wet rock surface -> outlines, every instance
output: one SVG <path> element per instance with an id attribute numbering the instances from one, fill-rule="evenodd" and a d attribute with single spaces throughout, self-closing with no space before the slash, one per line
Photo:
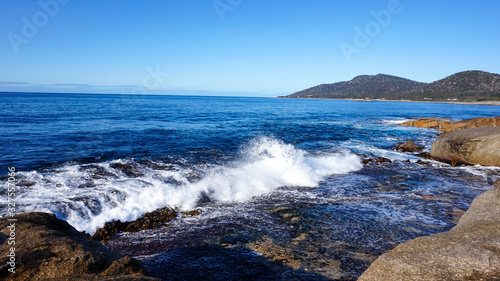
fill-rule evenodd
<path id="1" fill-rule="evenodd" d="M 173 209 L 169 207 L 165 207 L 145 214 L 140 218 L 134 221 L 130 222 L 122 222 L 119 220 L 117 221 L 107 222 L 104 227 L 98 229 L 95 233 L 92 239 L 97 240 L 107 240 L 115 236 L 119 233 L 124 232 L 137 232 L 142 230 L 149 229 L 157 228 L 163 226 L 167 224 L 171 221 L 177 218 L 177 212 Z M 194 210 L 189 212 L 183 213 L 183 216 L 193 216 L 202 214 L 200 210 Z"/>
<path id="2" fill-rule="evenodd" d="M 45 280 L 51 278 L 56 280 L 157 280 L 145 276 L 146 272 L 140 263 L 130 257 L 121 255 L 108 249 L 99 243 L 91 240 L 83 233 L 77 231 L 66 222 L 58 219 L 53 214 L 41 213 L 28 213 L 0 219 L 0 236 L 1 240 L 0 251 L 4 253 L 9 253 L 15 247 L 15 273 L 9 272 L 11 258 L 4 255 L 0 258 L 0 279 L 5 280 Z M 15 244 L 9 244 L 11 234 L 15 232 Z M 14 219 L 17 221 L 7 221 L 7 219 Z"/>
<path id="3" fill-rule="evenodd" d="M 486 192 L 475 199 L 469 208 L 459 220 L 459 224 L 449 231 L 429 236 L 421 237 L 399 245 L 393 250 L 380 256 L 362 275 L 359 280 L 447 280 L 500 280 L 500 199 L 498 195 L 500 188 L 500 180 L 496 180 L 494 189 Z"/>

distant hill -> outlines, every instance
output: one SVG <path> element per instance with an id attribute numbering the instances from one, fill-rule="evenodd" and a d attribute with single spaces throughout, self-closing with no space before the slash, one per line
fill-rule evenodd
<path id="1" fill-rule="evenodd" d="M 389 99 L 428 100 L 442 101 L 447 100 L 468 101 L 500 101 L 500 75 L 479 71 L 465 71 L 450 76 L 432 83 L 423 83 L 399 77 L 384 74 L 372 75 L 364 75 L 358 76 L 349 81 L 338 82 L 331 84 L 323 84 L 297 92 L 285 97 L 290 98 L 322 98 L 345 99 Z"/>
<path id="2" fill-rule="evenodd" d="M 500 101 L 500 75 L 479 71 L 464 71 L 452 75 L 409 92 L 400 94 L 396 97 L 419 100 L 428 99 L 438 100 L 449 99 L 456 99 L 459 101 Z"/>

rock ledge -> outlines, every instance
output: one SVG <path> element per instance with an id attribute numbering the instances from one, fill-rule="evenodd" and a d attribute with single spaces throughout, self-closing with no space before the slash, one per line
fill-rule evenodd
<path id="1" fill-rule="evenodd" d="M 358 280 L 362 281 L 423 280 L 500 280 L 500 180 L 496 180 L 494 189 L 486 192 L 475 199 L 468 210 L 461 218 L 458 225 L 449 231 L 430 236 L 421 237 L 399 245 L 394 249 L 380 256 L 361 276 Z"/>

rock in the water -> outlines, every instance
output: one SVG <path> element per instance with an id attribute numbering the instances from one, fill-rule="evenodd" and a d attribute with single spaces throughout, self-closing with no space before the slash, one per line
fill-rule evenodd
<path id="1" fill-rule="evenodd" d="M 416 156 L 427 159 L 432 159 L 430 153 L 428 152 L 422 152 L 415 155 Z"/>
<path id="2" fill-rule="evenodd" d="M 450 120 L 449 119 L 435 118 L 421 118 L 417 120 L 415 120 L 407 121 L 400 124 L 402 126 L 411 126 L 425 128 L 438 129 L 438 130 L 442 128 L 442 126 L 449 124 Z"/>
<path id="3" fill-rule="evenodd" d="M 161 226 L 166 224 L 177 217 L 177 212 L 173 209 L 169 207 L 161 208 L 151 212 L 144 214 L 144 216 L 132 222 L 121 222 L 120 220 L 108 222 L 103 227 L 98 229 L 92 238 L 95 240 L 103 240 L 105 241 L 114 236 L 118 233 L 123 232 L 137 232 L 142 230 L 149 229 L 157 228 Z M 201 211 L 196 210 L 188 213 L 190 215 L 201 214 Z"/>
<path id="4" fill-rule="evenodd" d="M 469 119 L 460 121 L 452 122 L 443 126 L 442 131 L 446 133 L 449 132 L 462 129 L 478 128 L 483 127 L 493 127 L 500 126 L 500 115 L 499 117 L 477 118 Z"/>
<path id="5" fill-rule="evenodd" d="M 137 261 L 129 257 L 125 257 L 113 252 L 97 242 L 91 240 L 83 233 L 76 230 L 65 221 L 57 219 L 54 215 L 45 213 L 28 213 L 2 218 L 0 222 L 0 235 L 1 241 L 0 252 L 4 253 L 15 252 L 14 264 L 8 264 L 13 259 L 4 254 L 0 257 L 0 280 L 39 280 L 51 278 L 57 278 L 54 280 L 158 280 L 145 276 L 145 271 Z M 15 266 L 15 273 L 9 272 L 11 265 Z M 7 219 L 16 219 L 16 221 L 7 221 Z M 9 238 L 15 236 L 15 241 Z"/>
<path id="6" fill-rule="evenodd" d="M 390 159 L 382 157 L 378 157 L 375 161 L 377 163 L 392 163 L 392 161 Z"/>
<path id="7" fill-rule="evenodd" d="M 433 159 L 454 164 L 461 163 L 476 165 L 476 164 L 488 166 L 500 166 L 500 127 L 488 127 L 484 128 L 480 128 L 460 130 L 448 133 L 442 135 L 432 144 L 431 155 Z"/>
<path id="8" fill-rule="evenodd" d="M 500 185 L 500 181 L 496 181 L 494 189 L 486 192 L 475 199 L 468 210 L 461 218 L 458 225 L 450 231 L 430 236 L 421 237 L 402 244 L 379 257 L 362 275 L 358 280 L 362 281 L 421 280 L 500 280 L 500 197 L 496 196 L 495 191 Z"/>
<path id="9" fill-rule="evenodd" d="M 401 123 L 400 126 L 411 126 L 435 129 L 447 133 L 455 130 L 485 127 L 493 127 L 500 126 L 500 116 L 498 117 L 476 118 L 458 121 L 452 122 L 448 119 L 434 118 L 421 118 L 417 120 L 413 120 Z"/>
<path id="10" fill-rule="evenodd" d="M 401 145 L 400 144 L 397 148 L 398 151 L 403 152 L 413 152 L 420 151 L 424 148 L 423 147 L 418 145 L 414 142 L 410 140 Z"/>

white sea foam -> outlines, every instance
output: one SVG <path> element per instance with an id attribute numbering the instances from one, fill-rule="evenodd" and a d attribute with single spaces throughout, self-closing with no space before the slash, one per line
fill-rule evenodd
<path id="1" fill-rule="evenodd" d="M 415 120 L 413 119 L 384 119 L 386 120 L 381 120 L 381 122 L 386 124 L 393 125 L 398 125 L 408 121 Z"/>
<path id="2" fill-rule="evenodd" d="M 131 160 L 118 160 L 95 164 L 91 166 L 69 165 L 57 171 L 44 174 L 33 172 L 23 174 L 26 181 L 36 182 L 34 186 L 25 187 L 19 200 L 22 204 L 25 211 L 42 211 L 54 213 L 60 217 L 65 219 L 76 228 L 91 233 L 108 221 L 115 220 L 129 221 L 136 219 L 146 212 L 167 206 L 173 206 L 185 211 L 196 207 L 202 195 L 216 201 L 245 201 L 257 196 L 269 193 L 283 186 L 299 186 L 316 187 L 327 175 L 347 173 L 361 169 L 362 165 L 358 156 L 349 152 L 319 155 L 312 155 L 274 138 L 262 137 L 254 140 L 241 150 L 240 160 L 205 169 L 200 177 L 193 179 L 193 168 L 176 166 L 166 169 L 154 169 Z M 127 176 L 126 171 L 115 168 L 121 165 L 140 172 L 132 176 Z"/>

